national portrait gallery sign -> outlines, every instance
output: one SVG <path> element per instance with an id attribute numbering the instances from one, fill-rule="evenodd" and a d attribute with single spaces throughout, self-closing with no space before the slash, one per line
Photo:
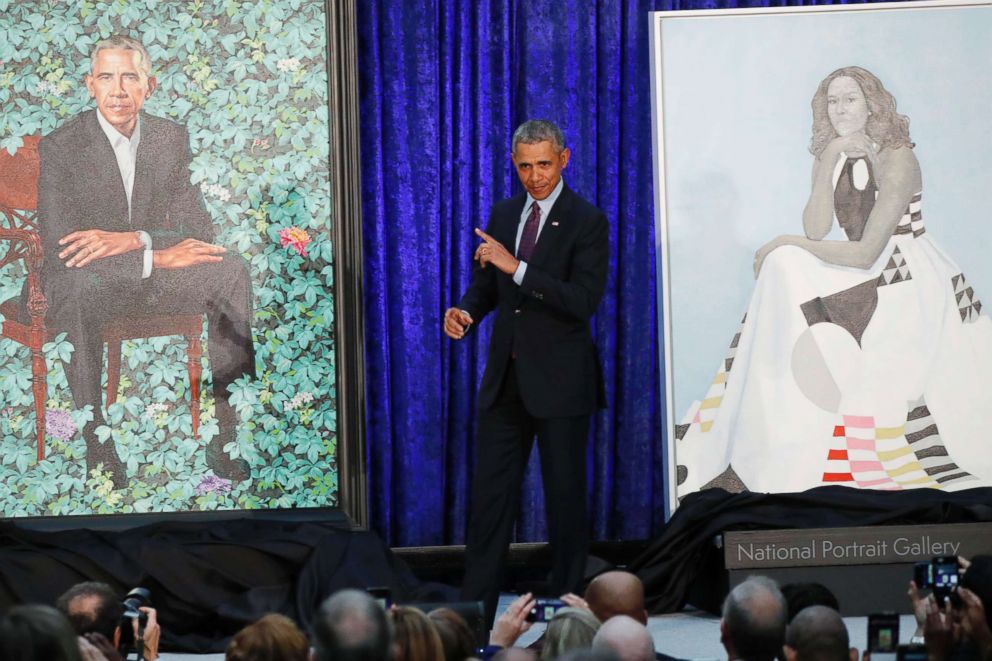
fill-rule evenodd
<path id="1" fill-rule="evenodd" d="M 908 563 L 927 560 L 937 556 L 970 556 L 992 552 L 992 523 L 910 526 L 889 526 L 850 528 L 795 529 L 770 531 L 729 531 L 724 534 L 724 555 L 726 569 Z"/>

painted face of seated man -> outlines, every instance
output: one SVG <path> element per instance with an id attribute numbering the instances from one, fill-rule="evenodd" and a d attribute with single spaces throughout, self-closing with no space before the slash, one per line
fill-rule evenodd
<path id="1" fill-rule="evenodd" d="M 94 419 L 84 427 L 87 474 L 95 468 L 109 474 L 117 488 L 125 486 L 128 476 L 111 439 L 101 444 L 94 430 L 104 423 L 101 386 L 103 344 L 102 327 L 112 318 L 207 313 L 208 347 L 219 432 L 206 447 L 206 464 L 220 477 L 241 481 L 251 474 L 246 461 L 229 457 L 223 447 L 235 438 L 237 418 L 228 401 L 227 386 L 243 375 L 254 376 L 254 352 L 250 325 L 252 292 L 248 271 L 242 258 L 214 242 L 214 229 L 198 189 L 191 184 L 189 137 L 184 126 L 143 112 L 142 108 L 157 86 L 147 51 L 136 39 L 117 36 L 96 43 L 85 84 L 97 107 L 72 118 L 41 140 L 38 216 L 45 257 L 42 276 L 49 305 L 48 322 L 67 335 L 75 350 L 65 370 L 76 408 L 91 407 Z"/>

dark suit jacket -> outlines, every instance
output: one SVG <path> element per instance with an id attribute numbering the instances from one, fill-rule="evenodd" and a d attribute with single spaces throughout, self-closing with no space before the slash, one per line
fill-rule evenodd
<path id="1" fill-rule="evenodd" d="M 589 320 L 597 308 L 605 288 L 609 259 L 609 229 L 605 214 L 565 186 L 546 219 L 521 286 L 493 266 L 482 269 L 476 264 L 470 286 L 458 305 L 478 323 L 489 311 L 496 310 L 487 365 L 479 390 L 479 407 L 490 408 L 496 400 L 511 354 L 516 354 L 516 368 L 523 402 L 530 415 L 541 418 L 587 415 L 606 402 L 599 361 L 589 328 Z M 526 192 L 494 204 L 486 231 L 513 252 Z"/>
<path id="2" fill-rule="evenodd" d="M 167 248 L 188 237 L 213 242 L 214 232 L 210 218 L 203 206 L 200 191 L 190 183 L 189 167 L 191 160 L 188 134 L 185 127 L 169 120 L 141 113 L 141 138 L 138 148 L 132 196 L 132 214 L 129 222 L 126 195 L 113 149 L 98 122 L 96 110 L 90 110 L 73 118 L 42 139 L 39 145 L 41 165 L 38 189 L 38 226 L 42 236 L 44 255 L 43 281 L 49 283 L 69 270 L 91 273 L 125 286 L 137 287 L 141 283 L 142 249 L 98 260 L 81 269 L 67 269 L 59 257 L 58 240 L 73 231 L 91 229 L 111 231 L 147 231 L 151 237 L 154 249 Z"/>

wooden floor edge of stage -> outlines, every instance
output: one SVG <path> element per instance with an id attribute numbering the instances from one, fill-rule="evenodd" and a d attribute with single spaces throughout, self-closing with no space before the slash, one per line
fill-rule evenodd
<path id="1" fill-rule="evenodd" d="M 941 556 L 961 556 L 966 558 L 982 554 L 992 554 L 992 523 L 957 523 L 951 524 L 888 525 L 835 528 L 779 529 L 773 530 L 725 531 L 717 542 L 721 546 L 730 589 L 752 575 L 765 575 L 782 584 L 804 582 L 820 583 L 832 591 L 839 600 L 842 615 L 865 615 L 877 612 L 911 612 L 907 592 L 915 564 Z"/>

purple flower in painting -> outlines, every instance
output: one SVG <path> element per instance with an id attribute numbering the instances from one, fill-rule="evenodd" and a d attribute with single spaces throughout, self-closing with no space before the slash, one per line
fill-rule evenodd
<path id="1" fill-rule="evenodd" d="M 47 409 L 45 417 L 47 432 L 53 437 L 64 441 L 68 441 L 76 435 L 77 428 L 69 412 L 61 409 Z"/>
<path id="2" fill-rule="evenodd" d="M 196 488 L 195 493 L 200 496 L 210 493 L 217 493 L 223 494 L 231 492 L 231 482 L 226 479 L 211 475 L 204 477 Z"/>

